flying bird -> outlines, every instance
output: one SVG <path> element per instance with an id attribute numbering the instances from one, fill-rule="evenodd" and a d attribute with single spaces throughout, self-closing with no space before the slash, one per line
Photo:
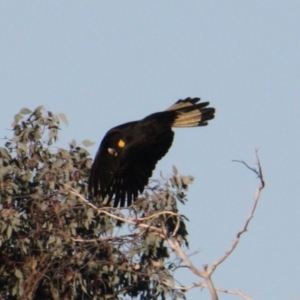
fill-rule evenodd
<path id="1" fill-rule="evenodd" d="M 143 192 L 145 186 L 151 176 L 157 162 L 167 153 L 173 142 L 174 134 L 171 127 L 189 127 L 206 126 L 209 120 L 214 118 L 215 109 L 208 106 L 210 102 L 200 102 L 200 98 L 188 98 L 184 100 L 179 100 L 173 105 L 165 111 L 154 113 L 138 121 L 129 122 L 115 127 L 109 130 L 104 137 L 96 154 L 91 170 L 89 180 L 89 189 L 90 195 L 95 197 L 100 196 L 104 200 L 107 196 L 107 203 L 113 202 L 113 207 L 124 206 L 127 199 L 127 207 L 137 198 L 138 194 Z"/>

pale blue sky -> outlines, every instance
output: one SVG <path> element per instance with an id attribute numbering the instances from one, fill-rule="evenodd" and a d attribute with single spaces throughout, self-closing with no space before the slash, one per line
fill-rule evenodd
<path id="1" fill-rule="evenodd" d="M 300 166 L 299 119 L 300 101 L 300 1 L 76 1 L 2 1 L 0 5 L 0 96 L 2 107 L 0 114 L 0 137 L 7 135 L 13 116 L 22 107 L 34 108 L 41 104 L 56 113 L 65 113 L 69 120 L 69 127 L 64 127 L 58 144 L 66 148 L 72 139 L 79 141 L 87 139 L 97 142 L 90 150 L 93 157 L 100 141 L 108 129 L 127 121 L 143 118 L 148 114 L 167 108 L 180 98 L 199 96 L 217 109 L 216 119 L 206 128 L 176 129 L 176 139 L 168 155 L 157 165 L 155 176 L 161 171 L 170 175 L 174 163 L 181 173 L 193 175 L 196 179 L 190 190 L 188 203 L 181 211 L 189 218 L 190 248 L 187 252 L 200 251 L 192 260 L 196 266 L 211 263 L 223 254 L 248 216 L 255 190 L 259 183 L 254 174 L 232 159 L 242 159 L 255 166 L 254 149 L 258 147 L 266 182 L 266 186 L 248 232 L 243 236 L 237 249 L 216 271 L 213 278 L 216 286 L 235 290 L 240 289 L 255 299 L 294 299 L 300 297 L 300 191 L 299 174 Z M 188 271 L 178 275 L 181 284 L 190 284 L 200 280 Z M 188 299 L 209 299 L 208 291 L 196 289 L 187 294 Z M 220 295 L 221 299 L 238 299 L 238 296 Z"/>

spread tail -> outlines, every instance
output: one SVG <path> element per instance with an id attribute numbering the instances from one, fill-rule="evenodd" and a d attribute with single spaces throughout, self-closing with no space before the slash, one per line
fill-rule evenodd
<path id="1" fill-rule="evenodd" d="M 179 100 L 166 111 L 176 111 L 176 116 L 172 124 L 173 127 L 186 127 L 205 126 L 209 123 L 206 122 L 214 118 L 215 108 L 207 107 L 210 102 L 196 103 L 200 101 L 200 98 L 188 98 L 184 100 Z"/>

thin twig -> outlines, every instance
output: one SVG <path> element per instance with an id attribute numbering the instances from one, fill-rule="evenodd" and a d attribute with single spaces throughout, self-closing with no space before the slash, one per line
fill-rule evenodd
<path id="1" fill-rule="evenodd" d="M 257 175 L 260 180 L 261 183 L 256 192 L 254 198 L 254 202 L 250 213 L 242 229 L 238 232 L 236 237 L 232 244 L 232 245 L 224 254 L 224 255 L 214 262 L 211 268 L 211 271 L 214 272 L 214 271 L 217 267 L 219 265 L 232 253 L 238 244 L 240 240 L 241 235 L 247 231 L 248 229 L 249 224 L 254 215 L 260 196 L 261 190 L 264 188 L 265 184 L 263 177 L 262 170 L 260 162 L 257 151 L 256 149 L 256 155 L 258 167 L 258 170 L 252 168 L 243 161 L 239 161 L 235 160 L 233 161 L 238 162 L 244 164 L 247 168 L 251 170 Z"/>

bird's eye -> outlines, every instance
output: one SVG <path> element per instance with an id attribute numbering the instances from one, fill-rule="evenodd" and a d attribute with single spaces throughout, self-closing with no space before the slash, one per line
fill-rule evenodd
<path id="1" fill-rule="evenodd" d="M 121 138 L 118 143 L 118 147 L 123 148 L 125 145 L 125 143 Z"/>

